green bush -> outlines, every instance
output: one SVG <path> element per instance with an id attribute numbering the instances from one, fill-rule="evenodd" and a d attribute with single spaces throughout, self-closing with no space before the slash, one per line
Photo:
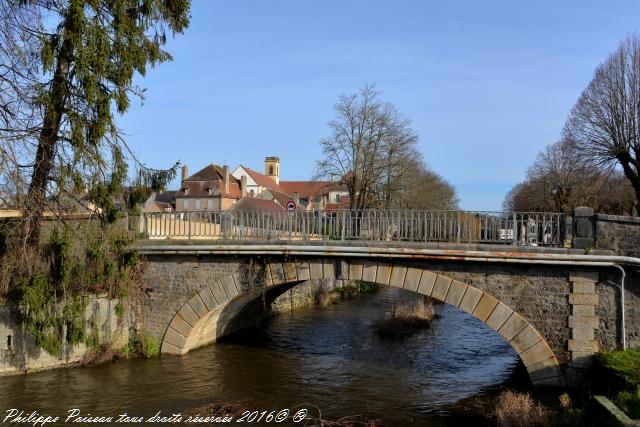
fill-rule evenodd
<path id="1" fill-rule="evenodd" d="M 115 307 L 114 310 L 119 322 L 122 322 L 124 318 L 124 303 L 123 305 L 122 301 L 118 301 L 118 302 Z"/>
<path id="2" fill-rule="evenodd" d="M 640 418 L 640 385 L 636 385 L 634 390 L 623 391 L 617 394 L 613 400 L 614 404 L 627 414 L 630 418 L 636 419 Z"/>
<path id="3" fill-rule="evenodd" d="M 379 290 L 379 286 L 377 283 L 364 281 L 357 281 L 357 290 L 359 293 L 368 294 L 374 293 L 378 291 Z"/>
<path id="4" fill-rule="evenodd" d="M 369 294 L 377 292 L 379 290 L 379 286 L 377 283 L 362 281 L 356 281 L 341 287 L 335 288 L 330 292 L 337 293 L 342 295 Z"/>
<path id="5" fill-rule="evenodd" d="M 126 359 L 137 357 L 156 357 L 159 353 L 159 348 L 156 341 L 151 335 L 144 333 L 132 332 L 129 341 L 122 350 L 122 357 Z"/>

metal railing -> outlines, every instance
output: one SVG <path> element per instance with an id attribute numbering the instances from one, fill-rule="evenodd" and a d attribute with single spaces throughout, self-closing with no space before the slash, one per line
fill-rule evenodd
<path id="1" fill-rule="evenodd" d="M 150 238 L 244 240 L 349 240 L 382 241 L 436 242 L 486 243 L 561 246 L 564 241 L 564 214 L 557 213 L 523 212 L 437 211 L 413 210 L 371 210 L 308 211 L 189 211 L 165 213 L 145 213 L 141 224 L 143 233 Z"/>

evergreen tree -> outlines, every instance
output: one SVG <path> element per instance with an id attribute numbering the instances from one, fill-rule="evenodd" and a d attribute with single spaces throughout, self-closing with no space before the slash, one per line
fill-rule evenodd
<path id="1" fill-rule="evenodd" d="M 180 34 L 189 24 L 190 0 L 3 0 L 1 16 L 8 17 L 2 24 L 0 44 L 18 40 L 26 35 L 37 43 L 15 45 L 39 50 L 35 66 L 38 72 L 34 74 L 33 63 L 28 73 L 14 73 L 22 86 L 33 88 L 36 95 L 20 106 L 31 111 L 19 117 L 36 116 L 38 120 L 29 120 L 30 129 L 22 129 L 24 138 L 31 138 L 30 153 L 22 153 L 22 160 L 30 155 L 31 178 L 24 204 L 23 238 L 29 247 L 38 247 L 41 221 L 49 196 L 71 182 L 76 191 L 87 191 L 91 200 L 109 211 L 109 201 L 120 188 L 127 174 L 126 154 L 128 150 L 116 124 L 115 115 L 125 113 L 129 107 L 131 96 L 142 96 L 143 90 L 133 84 L 134 74 L 145 75 L 148 67 L 171 59 L 170 54 L 161 48 L 166 41 L 166 30 Z M 3 61 L 5 66 L 18 67 L 20 62 Z M 20 127 L 21 123 L 4 123 L 4 128 Z M 170 174 L 160 174 L 159 178 L 171 178 Z"/>

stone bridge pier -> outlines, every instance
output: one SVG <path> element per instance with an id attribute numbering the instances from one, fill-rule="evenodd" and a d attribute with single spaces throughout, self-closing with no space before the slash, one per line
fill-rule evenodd
<path id="1" fill-rule="evenodd" d="M 417 293 L 453 306 L 476 317 L 502 337 L 518 354 L 535 386 L 577 386 L 588 370 L 595 352 L 640 344 L 640 299 L 637 275 L 630 266 L 626 265 L 625 324 L 622 319 L 621 266 L 624 257 L 578 253 L 565 249 L 487 250 L 490 248 L 404 246 L 391 248 L 380 245 L 359 246 L 342 242 L 340 246 L 287 244 L 242 244 L 176 245 L 174 241 L 140 247 L 147 260 L 146 286 L 150 296 L 144 314 L 145 326 L 161 344 L 161 353 L 180 355 L 213 342 L 224 336 L 255 324 L 262 318 L 265 308 L 279 295 L 298 284 L 309 281 L 319 285 L 328 280 L 368 281 Z"/>

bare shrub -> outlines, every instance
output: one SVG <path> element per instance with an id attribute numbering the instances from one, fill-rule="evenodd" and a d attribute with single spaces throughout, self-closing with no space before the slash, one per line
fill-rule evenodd
<path id="1" fill-rule="evenodd" d="M 435 314 L 432 303 L 423 301 L 415 302 L 404 302 L 394 305 L 392 313 L 392 318 L 410 320 L 432 320 Z"/>
<path id="2" fill-rule="evenodd" d="M 517 392 L 510 390 L 502 392 L 498 397 L 493 414 L 497 420 L 498 427 L 535 427 L 551 425 L 551 413 L 546 407 L 539 403 L 534 401 L 530 394 Z"/>
<path id="3" fill-rule="evenodd" d="M 569 395 L 566 392 L 559 396 L 560 405 L 562 409 L 568 409 L 572 407 L 572 401 Z"/>
<path id="4" fill-rule="evenodd" d="M 110 343 L 100 345 L 95 348 L 91 348 L 87 350 L 80 362 L 81 366 L 91 367 L 107 363 L 117 359 L 122 358 L 118 351 L 116 351 L 111 343 Z"/>
<path id="5" fill-rule="evenodd" d="M 387 337 L 400 337 L 411 334 L 429 327 L 432 321 L 439 316 L 435 314 L 432 302 L 422 300 L 420 301 L 405 301 L 394 305 L 389 313 L 375 324 L 376 331 L 379 335 Z"/>

